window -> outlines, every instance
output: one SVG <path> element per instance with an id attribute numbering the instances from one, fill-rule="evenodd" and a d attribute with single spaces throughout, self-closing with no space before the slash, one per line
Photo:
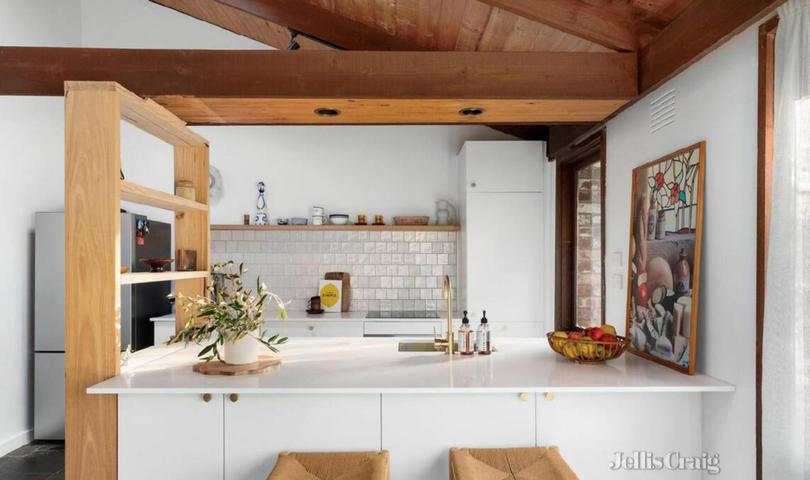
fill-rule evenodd
<path id="1" fill-rule="evenodd" d="M 602 324 L 602 284 L 601 223 L 601 166 L 598 161 L 579 168 L 576 172 L 576 222 L 574 271 L 575 285 L 575 326 L 582 328 L 596 327 Z"/>
<path id="2" fill-rule="evenodd" d="M 604 160 L 603 156 L 604 134 L 600 132 L 560 155 L 555 157 L 557 162 L 556 185 L 556 251 L 555 294 L 555 330 L 568 330 L 597 326 L 604 323 L 604 267 L 603 236 Z"/>

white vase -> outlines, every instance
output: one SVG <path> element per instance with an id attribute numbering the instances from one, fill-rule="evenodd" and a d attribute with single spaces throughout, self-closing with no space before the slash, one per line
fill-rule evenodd
<path id="1" fill-rule="evenodd" d="M 234 342 L 226 342 L 223 346 L 223 352 L 222 357 L 225 363 L 233 365 L 241 365 L 253 363 L 258 361 L 258 357 L 260 344 L 253 334 L 249 334 Z"/>

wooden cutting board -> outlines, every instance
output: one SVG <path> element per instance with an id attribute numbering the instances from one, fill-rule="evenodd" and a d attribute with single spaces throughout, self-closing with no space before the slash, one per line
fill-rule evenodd
<path id="1" fill-rule="evenodd" d="M 327 272 L 325 275 L 325 280 L 334 280 L 342 282 L 342 297 L 341 312 L 348 312 L 350 308 L 351 297 L 350 276 L 349 272 Z"/>
<path id="2" fill-rule="evenodd" d="M 271 367 L 281 363 L 281 357 L 273 355 L 260 355 L 258 361 L 253 363 L 241 365 L 234 365 L 226 364 L 218 360 L 213 360 L 209 362 L 201 362 L 193 365 L 193 371 L 207 375 L 215 375 L 236 376 L 262 373 Z"/>

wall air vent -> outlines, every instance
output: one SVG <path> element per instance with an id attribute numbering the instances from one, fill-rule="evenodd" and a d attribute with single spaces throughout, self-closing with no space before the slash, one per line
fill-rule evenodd
<path id="1" fill-rule="evenodd" d="M 676 107 L 677 93 L 676 89 L 670 89 L 650 102 L 650 132 L 654 133 L 675 122 L 676 118 Z"/>

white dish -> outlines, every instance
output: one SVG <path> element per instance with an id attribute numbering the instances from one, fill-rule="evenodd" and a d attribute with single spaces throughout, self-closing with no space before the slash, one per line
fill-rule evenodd
<path id="1" fill-rule="evenodd" d="M 349 219 L 348 215 L 330 215 L 329 217 L 330 223 L 337 225 L 345 225 L 347 224 Z"/>

